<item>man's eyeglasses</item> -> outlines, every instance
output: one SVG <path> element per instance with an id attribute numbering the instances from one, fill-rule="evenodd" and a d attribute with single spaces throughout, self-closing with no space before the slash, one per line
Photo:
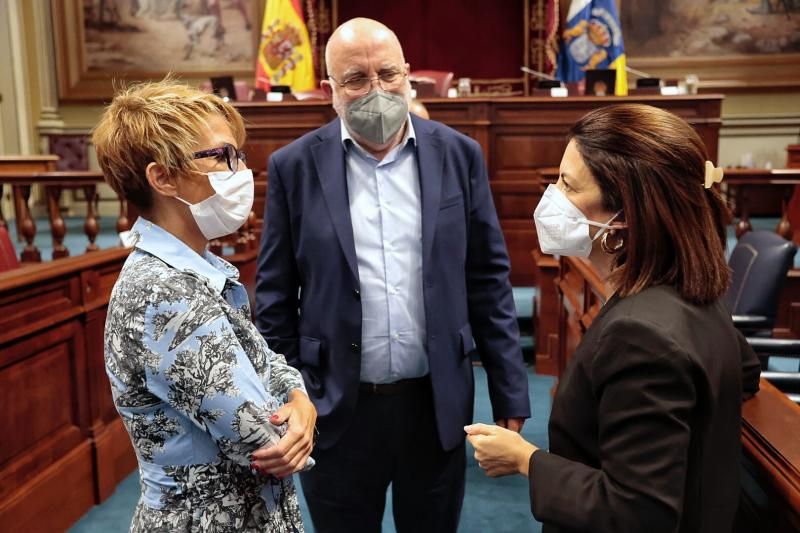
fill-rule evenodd
<path id="1" fill-rule="evenodd" d="M 398 88 L 407 76 L 406 72 L 399 70 L 389 70 L 381 72 L 377 77 L 372 78 L 365 76 L 358 76 L 352 77 L 340 82 L 332 76 L 328 77 L 352 96 L 357 96 L 365 94 L 369 92 L 372 82 L 378 81 L 379 87 L 383 90 L 390 90 Z"/>
<path id="2" fill-rule="evenodd" d="M 195 152 L 193 155 L 193 159 L 197 159 L 213 157 L 220 161 L 220 162 L 224 160 L 227 164 L 229 170 L 234 173 L 238 170 L 240 160 L 246 164 L 246 157 L 245 152 L 226 142 L 223 146 L 206 150 Z"/>

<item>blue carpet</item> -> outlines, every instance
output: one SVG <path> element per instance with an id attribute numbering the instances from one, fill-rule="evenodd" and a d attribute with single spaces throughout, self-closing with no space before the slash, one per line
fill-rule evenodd
<path id="1" fill-rule="evenodd" d="M 472 449 L 468 446 L 465 498 L 459 531 L 463 533 L 496 533 L 541 532 L 541 525 L 533 519 L 529 507 L 527 479 L 518 476 L 491 480 L 483 474 L 472 456 Z M 70 529 L 69 533 L 123 533 L 128 531 L 134 508 L 139 498 L 138 473 L 134 473 L 120 483 L 112 496 L 101 505 L 94 507 Z M 529 381 L 533 418 L 527 422 L 522 432 L 526 439 L 543 448 L 547 448 L 547 436 L 546 427 L 550 412 L 550 390 L 553 384 L 553 378 L 529 373 Z M 476 422 L 492 423 L 485 370 L 481 367 L 475 367 L 476 390 L 475 417 Z M 389 533 L 395 532 L 391 511 L 391 497 L 387 492 L 387 503 L 383 523 L 383 531 Z M 307 533 L 313 530 L 305 501 L 300 490 L 301 508 Z M 295 484 L 300 489 L 300 482 Z"/>
<path id="2" fill-rule="evenodd" d="M 787 372 L 796 372 L 800 371 L 800 361 L 798 358 L 771 356 L 768 362 L 768 371 Z"/>
<path id="3" fill-rule="evenodd" d="M 528 318 L 529 320 L 533 315 L 533 299 L 538 293 L 538 289 L 535 287 L 513 287 L 512 291 L 518 319 Z"/>

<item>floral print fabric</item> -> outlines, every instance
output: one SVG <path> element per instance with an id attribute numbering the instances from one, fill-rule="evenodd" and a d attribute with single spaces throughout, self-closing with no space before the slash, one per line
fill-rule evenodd
<path id="1" fill-rule="evenodd" d="M 286 428 L 272 425 L 268 417 L 285 402 L 291 389 L 305 389 L 299 371 L 287 365 L 284 357 L 271 351 L 252 323 L 246 290 L 238 281 L 238 272 L 232 265 L 208 252 L 202 257 L 161 227 L 139 218 L 132 231 L 136 243 L 119 276 L 109 304 L 105 333 L 105 360 L 114 401 L 130 435 L 139 463 L 142 493 L 130 530 L 134 532 L 178 531 L 229 532 L 269 531 L 279 533 L 304 531 L 292 479 L 279 480 L 261 475 L 250 468 L 250 454 L 257 449 L 277 443 Z"/>

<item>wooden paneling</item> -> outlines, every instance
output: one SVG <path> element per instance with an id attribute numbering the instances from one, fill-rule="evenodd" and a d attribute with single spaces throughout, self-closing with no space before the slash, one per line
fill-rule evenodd
<path id="1" fill-rule="evenodd" d="M 560 307 L 557 289 L 557 280 L 559 269 L 559 262 L 553 256 L 542 254 L 538 247 L 533 249 L 531 254 L 534 261 L 538 293 L 534 303 L 534 312 L 533 321 L 535 325 L 536 347 L 536 356 L 535 365 L 536 373 L 540 375 L 556 375 L 558 371 L 558 357 L 559 343 L 558 328 Z"/>
<path id="2" fill-rule="evenodd" d="M 572 124 L 589 111 L 598 107 L 625 102 L 640 102 L 665 108 L 684 118 L 695 127 L 706 143 L 712 160 L 716 160 L 722 96 L 716 95 L 666 97 L 647 95 L 626 97 L 518 98 L 468 98 L 423 100 L 433 120 L 442 122 L 475 139 L 483 150 L 499 218 L 504 232 L 512 263 L 512 283 L 516 285 L 535 285 L 536 281 L 530 253 L 537 246 L 532 214 L 544 188 L 550 180 L 541 170 L 559 166 L 566 143 L 566 135 Z M 249 164 L 258 174 L 255 211 L 259 219 L 256 224 L 256 232 L 261 230 L 266 186 L 265 174 L 268 158 L 271 153 L 305 133 L 321 126 L 336 116 L 329 101 L 304 102 L 246 103 L 236 104 L 246 120 L 248 135 L 246 148 Z"/>
<path id="3" fill-rule="evenodd" d="M 110 292 L 129 251 L 122 249 L 109 249 L 71 258 L 29 266 L 0 274 L 0 436 L 0 531 L 57 531 L 66 529 L 92 506 L 109 496 L 116 485 L 135 468 L 136 462 L 126 431 L 114 408 L 103 362 L 103 331 Z"/>
<path id="4" fill-rule="evenodd" d="M 800 144 L 796 144 L 787 146 L 787 168 L 800 168 Z"/>
<path id="5" fill-rule="evenodd" d="M 93 484 L 93 463 L 91 443 L 84 441 L 53 462 L 42 462 L 37 465 L 35 474 L 24 483 L 13 487 L 13 492 L 10 497 L 0 499 L 0 533 L 30 532 L 50 532 L 63 531 L 81 517 L 95 502 L 92 488 Z M 3 428 L 3 432 L 8 432 L 8 428 Z"/>

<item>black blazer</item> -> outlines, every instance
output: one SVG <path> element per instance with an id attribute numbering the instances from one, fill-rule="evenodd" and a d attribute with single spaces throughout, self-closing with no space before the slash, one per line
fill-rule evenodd
<path id="1" fill-rule="evenodd" d="M 731 532 L 739 498 L 741 407 L 743 394 L 758 391 L 759 360 L 735 327 L 722 301 L 704 307 L 686 303 L 672 287 L 653 287 L 627 299 L 611 298 L 589 328 L 561 380 L 553 404 L 549 426 L 550 452 L 536 451 L 530 459 L 530 496 L 533 515 L 545 524 L 544 532 L 668 533 Z"/>
<path id="2" fill-rule="evenodd" d="M 256 324 L 272 349 L 285 355 L 289 363 L 301 370 L 310 396 L 318 411 L 319 448 L 331 447 L 351 422 L 359 392 L 362 312 L 356 254 L 350 214 L 340 122 L 338 118 L 275 152 L 269 159 L 269 190 L 256 278 Z M 495 211 L 480 146 L 474 140 L 436 122 L 424 120 L 412 115 L 416 138 L 422 209 L 422 266 L 427 348 L 438 432 L 443 447 L 449 450 L 464 442 L 463 426 L 472 422 L 474 385 L 471 355 L 477 347 L 488 375 L 494 418 L 530 417 L 527 374 L 521 355 L 515 309 L 509 278 L 510 265 L 503 236 Z"/>

